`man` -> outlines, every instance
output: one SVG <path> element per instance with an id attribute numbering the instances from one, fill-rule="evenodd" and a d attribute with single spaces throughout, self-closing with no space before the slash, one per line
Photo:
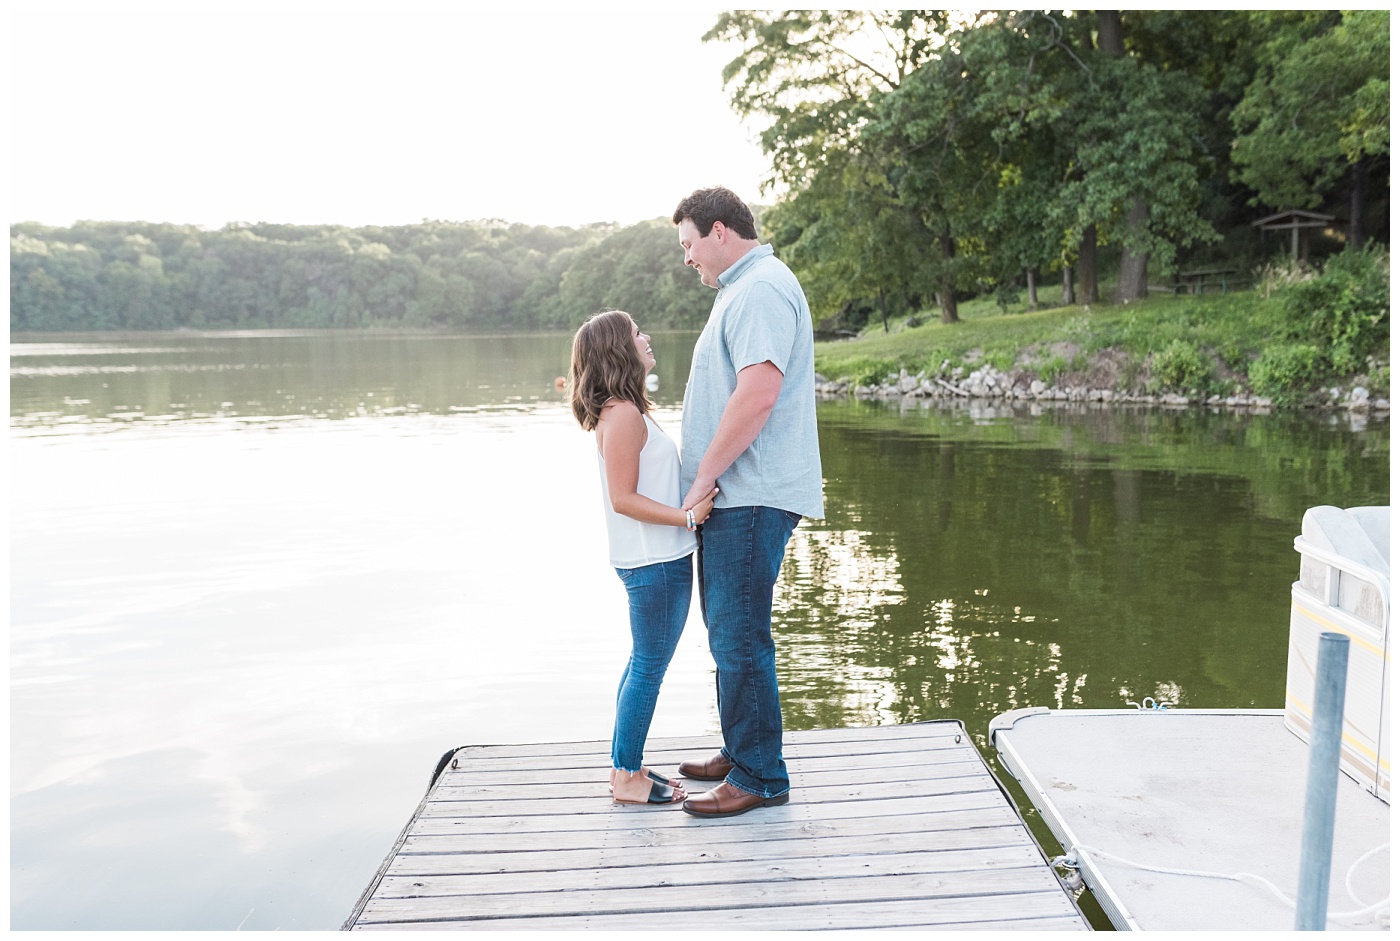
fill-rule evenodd
<path id="1" fill-rule="evenodd" d="M 679 773 L 688 778 L 724 782 L 683 802 L 684 811 L 700 817 L 726 817 L 788 802 L 790 785 L 782 753 L 782 725 L 771 624 L 773 590 L 788 539 L 802 516 L 821 518 L 824 514 L 816 424 L 812 325 L 806 299 L 794 274 L 758 238 L 751 211 L 733 192 L 719 186 L 694 192 L 680 203 L 673 216 L 686 264 L 699 272 L 702 283 L 719 291 L 709 318 L 696 346 L 684 399 L 682 461 L 683 508 L 690 508 L 719 485 L 715 508 L 700 530 L 699 572 L 701 607 L 717 669 L 717 691 L 724 748 L 709 760 L 682 762 Z"/>

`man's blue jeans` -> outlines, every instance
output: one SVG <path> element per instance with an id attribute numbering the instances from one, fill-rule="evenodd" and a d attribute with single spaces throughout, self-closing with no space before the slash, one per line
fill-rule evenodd
<path id="1" fill-rule="evenodd" d="M 700 530 L 700 599 L 711 651 L 717 667 L 717 697 L 724 744 L 722 752 L 735 766 L 726 779 L 729 784 L 766 799 L 787 792 L 790 786 L 782 751 L 782 724 L 771 623 L 773 591 L 790 534 L 801 519 L 800 515 L 762 505 L 714 509 Z"/>
<path id="2" fill-rule="evenodd" d="M 615 568 L 627 591 L 632 638 L 632 651 L 618 687 L 612 753 L 612 767 L 634 772 L 642 767 L 644 745 L 654 713 L 662 681 L 676 648 L 687 618 L 692 594 L 692 555 L 680 559 L 628 569 Z"/>

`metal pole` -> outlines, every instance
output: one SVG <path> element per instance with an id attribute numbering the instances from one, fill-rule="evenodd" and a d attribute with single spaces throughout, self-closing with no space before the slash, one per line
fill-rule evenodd
<path id="1" fill-rule="evenodd" d="M 1344 705 L 1348 664 L 1349 638 L 1341 633 L 1326 632 L 1320 634 L 1307 779 L 1295 930 L 1325 930 L 1329 895 Z"/>

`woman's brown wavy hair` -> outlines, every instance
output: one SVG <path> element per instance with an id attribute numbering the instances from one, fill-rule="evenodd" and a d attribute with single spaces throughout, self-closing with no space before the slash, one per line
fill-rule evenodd
<path id="1" fill-rule="evenodd" d="M 612 398 L 632 402 L 645 416 L 654 408 L 645 391 L 646 367 L 637 355 L 633 332 L 634 322 L 628 312 L 613 310 L 592 315 L 577 331 L 573 340 L 569 382 L 569 398 L 573 415 L 584 430 L 594 430 L 603 407 Z"/>

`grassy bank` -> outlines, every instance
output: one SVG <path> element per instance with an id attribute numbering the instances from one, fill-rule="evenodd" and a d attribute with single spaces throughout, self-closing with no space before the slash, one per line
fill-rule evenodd
<path id="1" fill-rule="evenodd" d="M 1310 361 L 1292 374 L 1275 362 L 1296 336 L 1285 290 L 1247 291 L 1226 294 L 1153 296 L 1128 304 L 1074 305 L 1032 312 L 1006 313 L 988 298 L 960 304 L 960 324 L 940 324 L 935 309 L 915 318 L 916 325 L 892 325 L 888 334 L 876 323 L 857 339 L 818 343 L 816 355 L 817 371 L 832 380 L 843 379 L 862 385 L 879 384 L 898 371 L 944 377 L 963 375 L 983 365 L 1052 386 L 1097 388 L 1137 394 L 1172 393 L 1204 395 L 1262 394 L 1284 403 L 1317 404 L 1329 397 L 1323 390 L 1332 386 L 1366 388 L 1372 397 L 1389 398 L 1388 342 L 1353 370 L 1325 369 Z"/>

